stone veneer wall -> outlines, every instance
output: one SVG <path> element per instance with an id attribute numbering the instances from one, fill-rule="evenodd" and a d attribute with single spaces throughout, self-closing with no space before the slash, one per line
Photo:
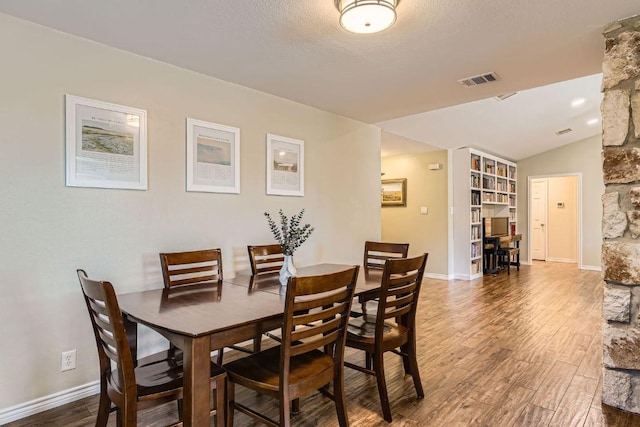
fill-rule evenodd
<path id="1" fill-rule="evenodd" d="M 603 403 L 636 413 L 640 413 L 640 152 L 640 16 L 634 16 L 611 25 L 604 33 L 606 44 L 603 67 L 603 79 L 602 88 L 604 95 L 601 107 L 603 120 L 603 175 L 606 188 L 603 197 L 603 235 L 602 258 L 605 284 L 603 308 L 603 316 L 606 322 L 603 332 Z"/>

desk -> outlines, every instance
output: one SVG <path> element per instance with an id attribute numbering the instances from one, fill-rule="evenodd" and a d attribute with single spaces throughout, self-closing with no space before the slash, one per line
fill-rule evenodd
<path id="1" fill-rule="evenodd" d="M 251 339 L 265 331 L 281 327 L 285 300 L 280 295 L 282 290 L 278 281 L 278 275 L 267 277 L 240 276 L 221 282 L 166 289 L 160 289 L 117 295 L 121 310 L 127 319 L 125 323 L 134 354 L 137 336 L 134 322 L 143 324 L 160 333 L 184 351 L 184 386 L 183 417 L 185 426 L 209 426 L 209 408 L 210 396 L 209 375 L 210 351 Z M 375 271 L 369 274 L 361 272 L 355 292 L 374 292 L 380 285 L 382 274 Z M 321 264 L 297 269 L 299 277 L 347 270 L 351 265 L 331 264 Z"/>
<path id="2" fill-rule="evenodd" d="M 514 235 L 492 236 L 485 236 L 483 240 L 483 274 L 498 274 L 497 256 L 499 248 L 509 246 L 512 241 L 519 242 L 521 239 L 521 234 Z M 488 262 L 489 258 L 491 262 Z"/>

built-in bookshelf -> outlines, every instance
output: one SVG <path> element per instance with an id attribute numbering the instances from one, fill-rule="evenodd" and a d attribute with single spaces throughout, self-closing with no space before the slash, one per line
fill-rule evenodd
<path id="1" fill-rule="evenodd" d="M 517 231 L 516 189 L 517 185 L 517 164 L 504 159 L 474 149 L 464 148 L 453 151 L 453 158 L 454 256 L 454 277 L 461 279 L 474 279 L 480 277 L 483 272 L 482 218 L 500 216 L 509 217 L 510 233 L 515 235 Z"/>

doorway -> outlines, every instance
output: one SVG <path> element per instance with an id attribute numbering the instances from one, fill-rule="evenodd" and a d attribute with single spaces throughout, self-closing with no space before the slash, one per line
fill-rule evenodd
<path id="1" fill-rule="evenodd" d="M 581 174 L 560 175 L 537 177 L 529 177 L 529 237 L 529 255 L 530 261 L 536 260 L 572 263 L 581 263 L 581 200 L 580 196 L 581 180 Z"/>

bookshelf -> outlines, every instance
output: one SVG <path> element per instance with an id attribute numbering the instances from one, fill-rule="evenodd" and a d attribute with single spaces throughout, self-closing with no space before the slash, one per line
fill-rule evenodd
<path id="1" fill-rule="evenodd" d="M 453 151 L 453 200 L 454 216 L 453 220 L 454 248 L 454 278 L 468 280 L 480 277 L 483 273 L 482 218 L 500 216 L 509 217 L 510 234 L 516 234 L 517 230 L 516 190 L 517 186 L 517 167 L 516 163 L 471 148 L 462 148 Z"/>

